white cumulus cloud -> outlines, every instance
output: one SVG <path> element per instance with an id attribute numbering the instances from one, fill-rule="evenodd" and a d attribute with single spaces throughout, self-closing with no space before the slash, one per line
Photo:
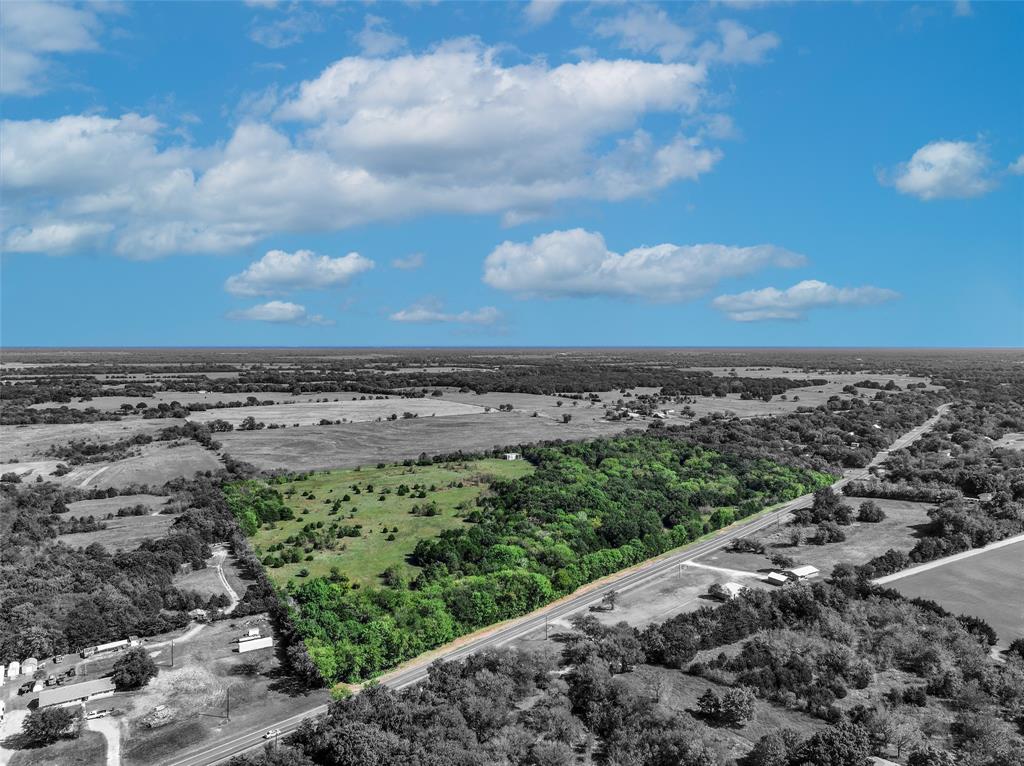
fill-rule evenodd
<path id="1" fill-rule="evenodd" d="M 639 196 L 710 172 L 721 156 L 720 149 L 705 144 L 706 130 L 692 137 L 660 125 L 657 135 L 644 123 L 655 115 L 677 115 L 690 124 L 701 123 L 707 73 L 705 64 L 600 59 L 552 66 L 541 60 L 505 66 L 497 50 L 459 40 L 422 54 L 388 58 L 355 56 L 342 59 L 299 87 L 281 89 L 292 97 L 242 121 L 226 142 L 203 147 L 186 143 L 153 117 L 129 113 L 121 116 L 69 115 L 50 120 L 7 120 L 0 123 L 0 160 L 5 172 L 5 231 L 55 225 L 104 227 L 106 247 L 117 254 L 141 259 L 173 253 L 224 252 L 246 247 L 274 234 L 336 231 L 353 226 L 432 213 L 500 214 L 509 225 L 538 217 L 562 202 L 576 200 L 618 200 Z"/>
<path id="2" fill-rule="evenodd" d="M 776 48 L 780 43 L 778 36 L 771 32 L 766 33 L 752 34 L 750 30 L 734 21 L 728 20 L 719 21 L 718 28 L 721 38 L 720 46 L 710 54 L 719 61 L 732 64 L 757 64 L 762 62 L 770 51 Z"/>
<path id="3" fill-rule="evenodd" d="M 15 228 L 7 234 L 4 245 L 5 250 L 9 252 L 42 252 L 52 254 L 62 254 L 74 249 L 93 244 L 111 230 L 112 226 L 96 223 L 58 223 L 54 224 L 43 224 L 30 228 Z"/>
<path id="4" fill-rule="evenodd" d="M 869 286 L 850 288 L 839 288 L 817 280 L 804 280 L 785 290 L 770 287 L 746 291 L 738 294 L 717 296 L 711 303 L 715 308 L 726 313 L 730 319 L 743 322 L 770 320 L 800 320 L 809 309 L 836 306 L 862 306 L 882 303 L 899 297 L 898 293 L 888 289 Z"/>
<path id="5" fill-rule="evenodd" d="M 984 146 L 976 142 L 939 140 L 927 144 L 916 151 L 908 162 L 900 164 L 890 172 L 879 174 L 881 182 L 893 185 L 899 192 L 927 200 L 946 198 L 968 198 L 982 195 L 991 190 L 995 183 L 990 173 L 991 161 Z"/>
<path id="6" fill-rule="evenodd" d="M 695 32 L 672 21 L 663 9 L 650 6 L 638 6 L 631 9 L 625 14 L 604 19 L 596 25 L 595 30 L 600 37 L 616 39 L 620 47 L 634 52 L 646 54 L 655 53 L 664 61 L 672 61 L 680 58 L 689 51 L 696 37 Z"/>
<path id="7" fill-rule="evenodd" d="M 33 95 L 46 89 L 48 72 L 52 66 L 55 55 L 98 51 L 100 47 L 97 37 L 103 26 L 96 12 L 103 10 L 102 5 L 77 6 L 72 4 L 45 2 L 6 2 L 0 13 L 0 93 L 11 95 Z"/>
<path id="8" fill-rule="evenodd" d="M 383 56 L 406 47 L 407 41 L 402 37 L 392 32 L 388 23 L 384 18 L 370 14 L 364 18 L 364 27 L 356 35 L 356 40 L 364 54 L 368 56 Z"/>
<path id="9" fill-rule="evenodd" d="M 311 325 L 309 324 L 326 325 L 334 323 L 318 314 L 310 315 L 304 306 L 294 303 L 274 300 L 247 308 L 230 312 L 227 318 L 239 320 L 258 321 L 281 324 Z"/>
<path id="10" fill-rule="evenodd" d="M 563 0 L 530 0 L 523 8 L 523 12 L 528 22 L 533 25 L 537 26 L 541 26 L 551 21 L 563 3 Z"/>
<path id="11" fill-rule="evenodd" d="M 562 297 L 608 296 L 658 301 L 680 301 L 692 299 L 710 290 L 721 280 L 747 275 L 768 267 L 797 267 L 807 262 L 803 256 L 772 245 L 737 247 L 718 244 L 677 245 L 667 244 L 635 248 L 621 255 L 609 250 L 601 234 L 579 229 L 542 234 L 529 242 L 504 242 L 486 257 L 483 281 L 494 288 L 526 296 Z"/>
<path id="12" fill-rule="evenodd" d="M 448 323 L 472 325 L 492 325 L 502 320 L 502 314 L 498 309 L 492 306 L 486 306 L 476 310 L 468 310 L 456 313 L 446 312 L 438 301 L 426 300 L 418 303 L 411 307 L 397 311 L 388 317 L 393 321 L 407 323 Z"/>
<path id="13" fill-rule="evenodd" d="M 321 290 L 345 285 L 355 276 L 374 267 L 374 262 L 355 252 L 335 258 L 305 250 L 290 253 L 279 250 L 271 250 L 240 273 L 229 277 L 225 283 L 225 289 L 232 294 L 250 296 L 279 294 L 299 290 Z"/>
<path id="14" fill-rule="evenodd" d="M 1009 172 L 1015 175 L 1024 175 L 1024 153 L 1008 166 Z"/>

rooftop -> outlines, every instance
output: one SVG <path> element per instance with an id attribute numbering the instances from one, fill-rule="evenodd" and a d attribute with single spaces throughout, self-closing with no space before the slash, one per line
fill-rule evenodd
<path id="1" fill-rule="evenodd" d="M 39 693 L 38 703 L 40 708 L 62 704 L 87 697 L 96 694 L 114 691 L 115 686 L 112 680 L 108 678 L 103 678 L 44 690 Z"/>

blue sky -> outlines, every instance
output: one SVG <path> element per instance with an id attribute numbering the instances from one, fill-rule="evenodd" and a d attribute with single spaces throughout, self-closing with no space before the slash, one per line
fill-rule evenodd
<path id="1" fill-rule="evenodd" d="M 4 6 L 0 87 L 2 94 L 2 345 L 652 345 L 1021 346 L 1024 332 L 1024 7 L 1016 3 L 656 4 L 496 3 L 165 3 L 88 5 L 11 3 Z"/>

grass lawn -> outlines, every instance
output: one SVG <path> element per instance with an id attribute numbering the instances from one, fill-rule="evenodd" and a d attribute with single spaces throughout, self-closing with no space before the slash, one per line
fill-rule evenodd
<path id="1" fill-rule="evenodd" d="M 361 537 L 337 537 L 332 548 L 313 551 L 313 560 L 267 568 L 269 575 L 277 583 L 284 584 L 306 568 L 312 576 L 326 576 L 334 566 L 353 581 L 366 585 L 379 584 L 381 573 L 390 566 L 405 568 L 411 575 L 416 569 L 405 561 L 420 539 L 435 537 L 444 530 L 461 526 L 467 509 L 472 510 L 475 499 L 487 491 L 492 480 L 517 478 L 529 474 L 534 468 L 527 462 L 487 459 L 420 466 L 390 465 L 386 467 L 317 472 L 309 478 L 276 487 L 296 514 L 295 520 L 279 522 L 272 528 L 265 526 L 251 539 L 262 557 L 273 544 L 284 542 L 310 523 L 361 525 Z M 411 514 L 413 506 L 435 502 L 439 512 L 436 516 L 420 516 Z M 426 498 L 415 497 L 415 492 L 402 496 L 397 494 L 399 485 L 420 485 L 426 488 Z M 343 500 L 338 514 L 330 515 L 334 500 Z M 353 489 L 353 484 L 359 488 L 359 495 Z"/>
<path id="2" fill-rule="evenodd" d="M 10 766 L 93 766 L 105 763 L 106 758 L 107 742 L 103 735 L 97 732 L 83 731 L 77 739 L 69 740 L 61 740 L 51 745 L 41 748 L 34 748 L 17 751 L 9 761 Z"/>

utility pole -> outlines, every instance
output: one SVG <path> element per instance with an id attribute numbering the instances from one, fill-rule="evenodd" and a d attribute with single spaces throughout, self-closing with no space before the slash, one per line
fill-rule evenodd
<path id="1" fill-rule="evenodd" d="M 170 642 L 170 665 L 173 669 L 174 665 L 174 643 L 173 638 Z"/>
<path id="2" fill-rule="evenodd" d="M 226 719 L 230 721 L 230 687 L 226 691 Z"/>
<path id="3" fill-rule="evenodd" d="M 549 624 L 548 615 L 545 615 L 545 641 L 549 640 L 548 639 L 549 633 Z"/>

